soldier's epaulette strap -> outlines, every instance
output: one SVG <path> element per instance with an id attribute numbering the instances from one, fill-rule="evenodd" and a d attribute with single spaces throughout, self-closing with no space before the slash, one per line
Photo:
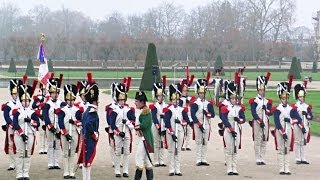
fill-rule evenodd
<path id="1" fill-rule="evenodd" d="M 184 107 L 184 110 L 187 114 L 189 110 L 189 108 L 188 107 Z"/>
<path id="2" fill-rule="evenodd" d="M 77 102 L 73 104 L 76 106 L 80 106 L 80 102 Z"/>
<path id="3" fill-rule="evenodd" d="M 152 111 L 146 106 L 142 109 L 141 114 L 142 115 L 146 115 L 150 113 Z"/>
<path id="4" fill-rule="evenodd" d="M 92 107 L 89 109 L 89 113 L 96 113 L 96 109 Z"/>
<path id="5" fill-rule="evenodd" d="M 84 107 L 80 106 L 80 104 L 78 104 L 74 106 L 77 107 L 82 114 L 84 111 Z"/>
<path id="6" fill-rule="evenodd" d="M 130 109 L 134 114 L 135 112 L 135 108 L 134 107 L 130 107 Z"/>
<path id="7" fill-rule="evenodd" d="M 192 96 L 189 102 L 189 105 L 193 105 L 195 102 L 197 98 L 194 96 Z"/>
<path id="8" fill-rule="evenodd" d="M 273 104 L 273 100 L 269 98 L 267 99 L 268 101 L 268 103 L 272 105 Z"/>
<path id="9" fill-rule="evenodd" d="M 20 110 L 17 108 L 15 109 L 13 109 L 11 113 L 13 115 L 14 115 Z"/>
<path id="10" fill-rule="evenodd" d="M 255 103 L 255 98 L 251 98 L 250 100 L 249 98 L 249 104 L 251 104 Z"/>
<path id="11" fill-rule="evenodd" d="M 41 113 L 41 110 L 34 110 L 34 112 L 38 117 Z"/>
<path id="12" fill-rule="evenodd" d="M 33 99 L 34 101 L 39 100 L 38 96 L 33 96 Z"/>
<path id="13" fill-rule="evenodd" d="M 125 104 L 123 105 L 129 107 L 129 104 Z"/>
<path id="14" fill-rule="evenodd" d="M 5 103 L 1 105 L 1 110 L 4 111 L 4 110 L 7 105 L 7 103 Z"/>
<path id="15" fill-rule="evenodd" d="M 241 109 L 244 113 L 246 111 L 246 107 L 243 105 L 241 105 Z"/>
<path id="16" fill-rule="evenodd" d="M 221 113 L 224 114 L 228 113 L 229 111 L 227 107 L 228 106 L 223 106 L 221 109 Z"/>
<path id="17" fill-rule="evenodd" d="M 209 103 L 210 105 L 214 105 L 216 103 L 212 100 L 210 100 Z"/>
<path id="18" fill-rule="evenodd" d="M 173 104 L 168 104 L 165 108 L 164 107 L 162 111 L 164 112 L 162 113 L 165 113 L 169 111 L 169 107 Z"/>
<path id="19" fill-rule="evenodd" d="M 110 106 L 112 104 L 109 104 L 105 106 L 105 111 L 109 111 L 111 109 Z"/>
<path id="20" fill-rule="evenodd" d="M 308 107 L 311 109 L 313 108 L 313 107 L 310 103 Z"/>

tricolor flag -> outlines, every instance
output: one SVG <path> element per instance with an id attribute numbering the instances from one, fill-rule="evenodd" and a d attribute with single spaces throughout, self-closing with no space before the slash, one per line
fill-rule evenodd
<path id="1" fill-rule="evenodd" d="M 49 71 L 48 69 L 47 60 L 45 56 L 45 51 L 43 43 L 40 43 L 39 49 L 38 53 L 37 58 L 38 59 L 40 63 L 38 75 L 38 79 L 42 84 L 46 85 L 47 81 L 50 77 Z"/>

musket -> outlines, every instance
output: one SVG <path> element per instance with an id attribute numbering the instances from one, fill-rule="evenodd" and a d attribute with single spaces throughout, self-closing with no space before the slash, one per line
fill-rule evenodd
<path id="1" fill-rule="evenodd" d="M 71 141 L 73 140 L 69 140 L 68 143 L 68 157 L 71 157 Z M 69 134 L 72 138 L 72 125 L 73 124 L 69 123 Z"/>
<path id="2" fill-rule="evenodd" d="M 27 158 L 28 156 L 28 141 L 27 139 L 24 143 L 25 147 L 24 153 L 24 157 Z M 28 124 L 26 121 L 24 124 L 25 128 L 24 126 L 24 133 L 27 137 L 28 133 Z"/>
<path id="3" fill-rule="evenodd" d="M 179 139 L 176 139 L 175 142 L 175 150 L 174 154 L 177 155 L 178 155 L 178 145 L 177 140 Z M 178 129 L 177 131 L 178 127 L 177 129 L 177 124 L 175 121 L 175 135 L 177 138 L 178 134 Z M 176 117 L 176 119 L 177 119 L 177 118 Z"/>
<path id="4" fill-rule="evenodd" d="M 270 77 L 271 73 L 269 72 L 267 72 L 266 78 L 264 84 L 263 83 L 264 89 L 264 96 L 262 100 L 263 100 L 263 103 L 262 103 L 264 106 L 265 94 L 265 89 Z M 262 131 L 262 140 L 265 141 L 266 141 L 265 128 L 264 126 L 262 129 L 261 127 Z M 266 110 L 262 109 L 262 121 L 264 122 L 265 111 Z"/>
<path id="5" fill-rule="evenodd" d="M 124 138 L 123 136 L 122 141 L 121 154 L 124 154 L 124 146 L 125 136 Z M 126 133 L 125 132 L 125 130 L 126 126 L 127 125 L 123 124 L 122 132 Z"/>

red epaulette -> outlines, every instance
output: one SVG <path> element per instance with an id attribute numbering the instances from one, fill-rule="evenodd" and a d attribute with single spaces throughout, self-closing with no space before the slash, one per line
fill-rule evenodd
<path id="1" fill-rule="evenodd" d="M 79 105 L 80 107 L 80 102 L 75 103 L 73 104 L 78 107 Z"/>
<path id="2" fill-rule="evenodd" d="M 153 110 L 155 107 L 155 105 L 154 104 L 150 104 L 149 107 L 149 109 Z"/>
<path id="3" fill-rule="evenodd" d="M 184 107 L 184 111 L 188 113 L 189 110 L 188 107 Z"/>
<path id="4" fill-rule="evenodd" d="M 125 104 L 123 105 L 129 107 L 129 105 L 127 104 Z"/>
<path id="5" fill-rule="evenodd" d="M 33 96 L 33 100 L 37 100 L 38 98 L 38 96 Z"/>
<path id="6" fill-rule="evenodd" d="M 267 99 L 269 104 L 273 104 L 273 100 L 269 98 Z"/>
<path id="7" fill-rule="evenodd" d="M 110 107 L 110 104 L 109 104 L 105 106 L 105 111 L 109 111 Z"/>
<path id="8" fill-rule="evenodd" d="M 273 112 L 277 110 L 277 109 L 276 105 L 275 107 L 274 105 L 271 109 L 271 113 L 275 113 Z"/>
<path id="9" fill-rule="evenodd" d="M 214 105 L 214 101 L 212 100 L 210 100 L 209 103 L 210 105 Z"/>
<path id="10" fill-rule="evenodd" d="M 130 107 L 130 110 L 134 112 L 135 112 L 135 108 L 134 107 Z"/>
<path id="11" fill-rule="evenodd" d="M 222 104 L 222 102 L 219 102 L 215 104 L 217 105 L 215 106 L 220 107 Z"/>
<path id="12" fill-rule="evenodd" d="M 250 98 L 248 102 L 250 103 L 248 104 L 253 104 L 255 99 L 256 98 L 252 98 L 251 99 Z"/>
<path id="13" fill-rule="evenodd" d="M 3 112 L 7 104 L 5 103 L 6 104 L 2 104 L 1 109 Z"/>
<path id="14" fill-rule="evenodd" d="M 164 113 L 168 112 L 169 108 L 172 104 L 169 104 L 167 107 L 163 108 L 163 113 Z"/>
<path id="15" fill-rule="evenodd" d="M 41 110 L 35 110 L 35 114 L 38 116 L 41 114 L 41 112 L 40 114 Z"/>
<path id="16" fill-rule="evenodd" d="M 246 111 L 246 107 L 242 105 L 241 108 L 241 109 L 244 113 Z"/>
<path id="17" fill-rule="evenodd" d="M 18 107 L 17 109 L 13 109 L 12 111 L 12 115 L 15 115 L 18 111 Z"/>
<path id="18" fill-rule="evenodd" d="M 61 110 L 59 107 L 58 109 L 56 109 L 54 110 L 54 114 L 59 114 Z"/>
<path id="19" fill-rule="evenodd" d="M 309 103 L 309 108 L 312 109 L 314 107 L 310 104 Z"/>
<path id="20" fill-rule="evenodd" d="M 228 106 L 223 106 L 221 109 L 221 113 L 224 114 L 229 112 L 228 108 L 226 107 Z"/>
<path id="21" fill-rule="evenodd" d="M 291 104 L 292 109 L 293 109 L 297 110 L 297 106 L 295 104 Z"/>
<path id="22" fill-rule="evenodd" d="M 196 97 L 194 96 L 192 96 L 189 102 L 189 105 L 195 104 L 193 103 L 196 101 Z"/>

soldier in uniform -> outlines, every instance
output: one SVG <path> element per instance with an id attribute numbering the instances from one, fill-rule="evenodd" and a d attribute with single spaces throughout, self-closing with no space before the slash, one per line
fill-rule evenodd
<path id="1" fill-rule="evenodd" d="M 223 124 L 225 128 L 224 132 L 223 137 L 226 147 L 225 151 L 226 155 L 227 173 L 229 175 L 237 175 L 239 174 L 237 170 L 237 148 L 241 149 L 241 125 L 239 125 L 245 123 L 244 107 L 239 105 L 239 97 L 237 92 L 237 88 L 234 82 L 232 82 L 228 84 L 226 92 L 226 97 L 230 103 L 228 106 L 223 106 L 221 109 L 221 117 Z M 240 136 L 239 138 L 237 137 Z"/>
<path id="2" fill-rule="evenodd" d="M 5 146 L 5 153 L 9 155 L 10 162 L 9 164 L 9 168 L 6 170 L 10 171 L 15 169 L 15 159 L 14 154 L 15 146 L 13 138 L 14 134 L 13 125 L 13 113 L 17 111 L 21 104 L 18 99 L 18 89 L 22 82 L 21 80 L 13 79 L 11 79 L 9 84 L 9 88 L 12 99 L 13 100 L 11 100 L 4 104 L 2 104 L 1 110 L 3 111 L 3 115 L 6 122 L 6 124 L 2 126 L 2 130 L 6 132 L 5 143 L 4 148 Z"/>
<path id="3" fill-rule="evenodd" d="M 39 154 L 47 154 L 48 145 L 47 142 L 47 135 L 45 123 L 43 119 L 42 112 L 42 110 L 45 104 L 50 98 L 50 97 L 47 93 L 45 84 L 39 83 L 39 92 L 37 95 L 33 96 L 33 100 L 34 100 L 32 104 L 32 108 L 40 112 L 39 116 L 40 122 L 40 128 L 38 129 L 39 133 L 39 141 L 40 147 Z"/>
<path id="4" fill-rule="evenodd" d="M 60 90 L 62 78 L 60 74 L 61 79 L 55 78 L 50 78 L 47 83 L 47 88 L 50 94 L 50 100 L 45 103 L 43 110 L 43 117 L 47 128 L 50 132 L 47 133 L 48 145 L 48 168 L 49 170 L 56 169 L 61 169 L 59 165 L 60 151 L 61 150 L 60 141 L 61 135 L 60 130 L 58 124 L 58 118 L 57 114 L 59 113 L 61 108 L 67 104 L 61 102 L 58 98 Z"/>
<path id="5" fill-rule="evenodd" d="M 279 171 L 281 175 L 291 175 L 289 168 L 289 150 L 292 151 L 294 142 L 292 137 L 293 133 L 292 126 L 293 121 L 297 121 L 297 123 L 301 129 L 301 130 L 305 135 L 306 131 L 302 123 L 302 120 L 298 113 L 296 109 L 288 105 L 288 101 L 293 78 L 291 75 L 289 82 L 282 82 L 278 84 L 277 89 L 277 94 L 280 100 L 280 104 L 276 107 L 272 109 L 274 115 L 275 129 L 272 133 L 274 135 L 275 139 L 276 146 L 276 150 L 278 150 L 278 157 Z"/>
<path id="6" fill-rule="evenodd" d="M 187 113 L 188 109 L 189 108 L 184 108 L 178 105 L 180 94 L 180 93 L 177 86 L 173 84 L 169 86 L 169 97 L 172 104 L 168 105 L 169 106 L 164 109 L 164 116 L 165 126 L 167 129 L 168 144 L 169 162 L 169 176 L 177 175 L 178 176 L 182 176 L 182 174 L 180 170 L 180 160 L 181 154 L 180 156 L 184 133 L 183 130 L 183 125 L 190 124 L 189 118 Z M 173 138 L 168 138 L 171 136 Z"/>
<path id="7" fill-rule="evenodd" d="M 117 82 L 113 82 L 111 85 L 111 94 L 113 101 L 105 107 L 106 115 L 107 126 L 105 129 L 105 130 L 108 134 L 109 143 L 110 149 L 110 151 L 109 151 L 113 167 L 114 167 L 115 149 L 115 144 L 114 133 L 110 127 L 111 122 L 110 121 L 112 111 L 118 107 L 118 105 L 116 95 L 116 88 L 118 84 Z"/>
<path id="8" fill-rule="evenodd" d="M 265 96 L 265 90 L 271 73 L 267 73 L 267 76 L 258 76 L 256 80 L 256 86 L 258 94 L 255 98 L 250 98 L 249 103 L 251 107 L 251 112 L 253 119 L 253 121 L 249 121 L 250 125 L 253 129 L 252 128 L 253 135 L 252 135 L 254 142 L 254 147 L 256 160 L 256 164 L 259 165 L 265 165 L 265 161 L 264 157 L 265 157 L 267 141 L 269 140 L 269 118 L 268 116 L 272 115 L 271 111 L 272 105 L 272 100 L 270 99 L 266 99 Z"/>
<path id="9" fill-rule="evenodd" d="M 297 101 L 293 106 L 294 109 L 297 109 L 299 115 L 302 119 L 302 123 L 305 128 L 306 132 L 304 133 L 303 133 L 301 128 L 297 122 L 298 121 L 293 121 L 294 129 L 294 137 L 295 141 L 294 148 L 296 160 L 296 164 L 309 164 L 309 163 L 306 159 L 305 154 L 306 156 L 305 150 L 306 146 L 310 141 L 310 123 L 309 121 L 313 119 L 312 108 L 312 106 L 307 104 L 305 101 L 306 93 L 306 89 L 305 89 L 307 81 L 305 79 L 304 84 L 299 84 L 295 85 L 294 90 L 294 94 Z"/>
<path id="10" fill-rule="evenodd" d="M 87 103 L 89 103 L 87 109 L 84 113 L 83 115 L 82 126 L 83 126 L 82 133 L 83 138 L 82 139 L 82 145 L 81 152 L 79 157 L 78 164 L 82 163 L 83 165 L 82 171 L 83 177 L 84 180 L 90 180 L 91 176 L 91 168 L 96 152 L 96 148 L 99 136 L 99 131 L 98 133 L 99 125 L 99 119 L 97 110 L 98 110 L 99 89 L 96 83 L 91 80 L 93 79 L 88 79 L 88 85 L 86 89 L 85 98 Z"/>
<path id="11" fill-rule="evenodd" d="M 110 122 L 111 128 L 114 133 L 115 147 L 115 156 L 114 160 L 115 164 L 115 173 L 116 177 L 121 177 L 120 170 L 121 158 L 121 154 L 123 154 L 123 177 L 129 178 L 128 170 L 130 155 L 132 147 L 132 135 L 130 131 L 134 129 L 135 115 L 134 108 L 130 108 L 129 106 L 125 104 L 127 97 L 127 87 L 121 83 L 116 86 L 115 94 L 118 105 L 117 107 L 113 109 L 110 115 Z"/>
<path id="12" fill-rule="evenodd" d="M 61 139 L 63 154 L 64 179 L 75 179 L 75 174 L 74 170 L 75 162 L 75 153 L 77 153 L 79 148 L 79 141 L 80 129 L 78 129 L 81 125 L 82 116 L 83 110 L 79 109 L 79 107 L 73 105 L 78 91 L 76 85 L 72 84 L 65 84 L 64 87 L 64 97 L 66 105 L 62 108 L 58 115 L 58 121 L 59 127 L 63 136 Z"/>
<path id="13" fill-rule="evenodd" d="M 209 83 L 214 85 L 215 103 L 216 101 L 216 103 L 220 101 L 221 100 L 219 100 L 222 95 L 223 81 L 223 80 L 220 75 L 222 71 L 223 67 L 219 67 L 221 68 L 215 69 L 215 77 L 211 83 Z"/>
<path id="14" fill-rule="evenodd" d="M 244 94 L 246 87 L 246 76 L 243 75 L 245 74 L 243 74 L 245 70 L 246 67 L 245 66 L 242 68 L 238 68 L 238 71 L 237 71 L 239 78 L 240 76 L 239 89 L 239 93 L 241 100 L 241 104 L 243 104 Z"/>
<path id="15" fill-rule="evenodd" d="M 29 172 L 31 161 L 30 163 L 30 158 L 33 153 L 35 143 L 36 129 L 40 124 L 39 119 L 34 110 L 32 110 L 30 103 L 34 90 L 36 86 L 36 82 L 34 87 L 27 85 L 20 85 L 19 90 L 19 99 L 21 102 L 21 107 L 15 113 L 13 117 L 13 124 L 15 132 L 14 133 L 14 138 L 15 144 L 17 148 L 16 157 L 16 171 L 17 173 L 16 178 L 19 180 L 29 180 Z"/>
<path id="16" fill-rule="evenodd" d="M 154 140 L 152 132 L 152 119 L 151 110 L 146 106 L 147 98 L 144 92 L 142 91 L 138 91 L 140 92 L 136 92 L 135 99 L 136 110 L 137 110 L 136 116 L 135 129 L 138 136 L 137 141 L 137 147 L 135 161 L 136 159 L 136 166 L 137 168 L 135 174 L 135 180 L 140 180 L 142 176 L 143 168 L 147 169 L 146 170 L 146 174 L 147 180 L 152 180 L 153 178 L 152 159 L 151 161 L 150 153 L 154 153 Z"/>
<path id="17" fill-rule="evenodd" d="M 183 126 L 184 131 L 184 135 L 183 142 L 181 150 L 183 151 L 188 150 L 186 151 L 191 151 L 190 144 L 190 142 L 192 134 L 193 123 L 190 112 L 190 102 L 194 102 L 196 98 L 197 97 L 194 97 L 188 96 L 188 91 L 190 86 L 192 85 L 194 77 L 192 74 L 190 79 L 183 79 L 179 85 L 178 83 L 178 88 L 181 93 L 180 101 L 179 102 L 179 106 L 183 107 L 188 109 L 188 115 L 190 122 L 191 125 L 190 126 L 186 125 Z"/>
<path id="18" fill-rule="evenodd" d="M 164 114 L 163 110 L 167 105 L 163 100 L 165 92 L 165 87 L 162 85 L 166 83 L 154 83 L 153 85 L 153 89 L 152 93 L 153 97 L 157 99 L 157 102 L 154 103 L 149 105 L 149 107 L 151 110 L 153 123 L 152 128 L 152 130 L 154 138 L 154 147 L 155 145 L 154 154 L 154 166 L 157 167 L 162 166 L 166 166 L 164 162 L 164 147 L 166 146 L 165 141 L 165 132 L 166 132 L 164 124 Z"/>
<path id="19" fill-rule="evenodd" d="M 205 79 L 198 79 L 195 86 L 198 97 L 195 101 L 190 103 L 191 107 L 191 117 L 193 121 L 194 125 L 194 138 L 196 142 L 196 155 L 197 159 L 196 164 L 198 166 L 204 165 L 205 166 L 209 166 L 209 164 L 206 159 L 207 149 L 208 148 L 207 144 L 209 140 L 211 127 L 211 118 L 214 118 L 215 115 L 213 106 L 214 102 L 206 100 L 205 96 L 207 89 L 207 82 L 209 82 Z"/>

